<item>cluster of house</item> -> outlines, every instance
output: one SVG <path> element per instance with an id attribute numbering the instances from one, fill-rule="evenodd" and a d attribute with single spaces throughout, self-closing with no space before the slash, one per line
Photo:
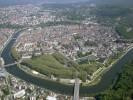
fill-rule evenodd
<path id="1" fill-rule="evenodd" d="M 113 30 L 112 28 L 99 25 L 91 22 L 91 23 L 84 24 L 78 25 L 65 25 L 51 26 L 43 28 L 41 28 L 29 29 L 22 33 L 22 35 L 18 38 L 15 46 L 17 51 L 22 55 L 22 58 L 30 58 L 33 56 L 37 56 L 43 54 L 51 54 L 55 52 L 55 51 L 58 52 L 62 53 L 63 55 L 72 59 L 73 60 L 81 59 L 85 57 L 86 56 L 90 59 L 97 60 L 95 59 L 100 59 L 104 61 L 107 58 L 116 53 L 121 49 L 121 50 L 125 49 L 128 44 L 124 43 L 117 43 L 115 42 L 119 37 Z M 82 58 L 78 56 L 79 51 L 82 55 L 86 55 L 82 57 Z"/>
<path id="2" fill-rule="evenodd" d="M 24 5 L 10 6 L 5 8 L 4 6 L 4 8 L 0 8 L 0 24 L 6 24 L 10 23 L 12 25 L 36 25 L 41 23 L 45 23 L 49 21 L 53 21 L 55 20 L 55 16 L 50 13 L 53 11 L 47 10 L 41 10 L 41 8 L 40 7 L 29 4 L 30 5 Z"/>

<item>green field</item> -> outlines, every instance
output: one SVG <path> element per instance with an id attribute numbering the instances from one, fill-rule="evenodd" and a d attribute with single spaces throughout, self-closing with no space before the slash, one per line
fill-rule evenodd
<path id="1" fill-rule="evenodd" d="M 22 64 L 27 66 L 34 70 L 35 70 L 41 73 L 50 77 L 52 75 L 56 76 L 54 77 L 63 78 L 75 78 L 77 76 L 84 81 L 87 79 L 87 75 L 90 74 L 91 74 L 95 71 L 101 66 L 102 66 L 102 65 L 95 62 L 90 63 L 92 64 L 85 63 L 87 64 L 79 64 L 70 60 L 66 58 L 62 55 L 58 53 L 55 53 L 51 55 L 47 54 L 37 57 L 33 57 L 32 59 L 26 60 L 25 60 Z"/>

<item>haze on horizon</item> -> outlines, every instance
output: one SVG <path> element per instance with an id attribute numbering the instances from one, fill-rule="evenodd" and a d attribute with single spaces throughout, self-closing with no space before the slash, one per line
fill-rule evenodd
<path id="1" fill-rule="evenodd" d="M 97 4 L 101 4 L 99 5 L 103 4 L 107 4 L 120 5 L 131 5 L 132 7 L 133 3 L 133 0 L 0 0 L 0 6 L 16 5 L 33 4 L 39 4 L 54 3 L 68 3 L 83 2 L 89 2 Z"/>
<path id="2" fill-rule="evenodd" d="M 91 1 L 89 0 L 0 0 L 0 6 L 13 5 L 19 5 L 23 4 L 21 5 L 26 4 L 31 4 L 44 3 L 69 3 L 78 2 Z"/>

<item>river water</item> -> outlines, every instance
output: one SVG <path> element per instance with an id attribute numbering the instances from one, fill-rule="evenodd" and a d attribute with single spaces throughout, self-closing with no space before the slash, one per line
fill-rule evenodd
<path id="1" fill-rule="evenodd" d="M 93 86 L 80 86 L 80 96 L 84 96 L 88 95 L 102 92 L 106 89 L 111 85 L 113 81 L 118 75 L 122 70 L 123 65 L 127 63 L 128 62 L 133 59 L 133 49 L 131 49 L 123 58 L 114 65 L 113 66 L 111 69 L 104 74 L 100 82 L 97 84 Z M 31 83 L 44 88 L 52 91 L 55 92 L 67 95 L 73 95 L 73 87 L 75 87 L 71 85 L 67 85 L 55 82 L 48 80 L 38 78 L 30 75 L 26 73 L 20 69 L 18 69 L 20 68 L 16 66 L 12 66 L 5 69 L 11 74 L 21 79 L 26 81 L 27 82 Z M 15 39 L 11 39 L 11 40 L 8 44 L 4 49 L 1 55 L 3 58 L 5 62 L 5 64 L 10 64 L 14 62 L 14 60 L 11 55 L 11 49 L 15 41 Z M 20 33 L 18 32 L 19 33 L 15 33 L 12 37 L 12 38 L 16 38 L 18 37 Z"/>

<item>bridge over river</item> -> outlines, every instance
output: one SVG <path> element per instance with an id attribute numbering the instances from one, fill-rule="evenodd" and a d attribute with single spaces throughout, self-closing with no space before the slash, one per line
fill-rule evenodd
<path id="1" fill-rule="evenodd" d="M 78 78 L 76 79 L 75 80 L 74 93 L 73 100 L 79 100 L 79 95 L 80 83 Z"/>
<path id="2" fill-rule="evenodd" d="M 17 62 L 12 63 L 10 64 L 6 64 L 5 66 L 4 62 L 1 66 L 3 68 L 9 67 L 22 63 L 22 59 Z"/>

